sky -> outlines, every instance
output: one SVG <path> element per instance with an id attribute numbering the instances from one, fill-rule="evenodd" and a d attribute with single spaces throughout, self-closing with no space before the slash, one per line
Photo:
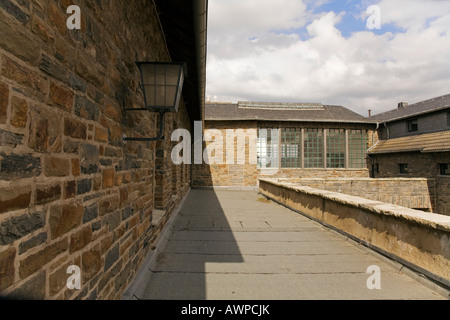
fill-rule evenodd
<path id="1" fill-rule="evenodd" d="M 208 25 L 207 98 L 221 102 L 255 101 L 262 102 L 302 102 L 340 105 L 367 117 L 369 109 L 375 114 L 397 108 L 399 102 L 415 103 L 450 93 L 450 0 L 209 0 Z"/>

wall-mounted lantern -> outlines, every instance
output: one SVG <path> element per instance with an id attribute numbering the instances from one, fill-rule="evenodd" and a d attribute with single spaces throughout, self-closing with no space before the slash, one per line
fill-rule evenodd
<path id="1" fill-rule="evenodd" d="M 138 62 L 137 63 L 141 74 L 142 90 L 143 88 L 145 108 L 131 108 L 125 110 L 132 111 L 143 111 L 158 112 L 160 115 L 160 130 L 158 136 L 154 138 L 132 138 L 124 137 L 124 141 L 156 141 L 164 139 L 164 115 L 169 112 L 176 113 L 178 111 L 186 70 L 184 63 L 139 62 Z"/>

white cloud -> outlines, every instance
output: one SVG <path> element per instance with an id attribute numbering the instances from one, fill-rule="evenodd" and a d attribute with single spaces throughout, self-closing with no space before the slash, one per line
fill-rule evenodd
<path id="1" fill-rule="evenodd" d="M 398 101 L 416 102 L 450 92 L 450 1 L 386 0 L 379 2 L 383 23 L 392 23 L 406 29 L 401 33 L 377 35 L 370 30 L 356 32 L 346 38 L 336 26 L 343 18 L 345 13 L 327 12 L 317 15 L 310 12 L 301 0 L 210 0 L 208 79 L 207 95 L 218 96 L 218 100 L 235 102 L 239 100 L 317 102 L 333 104 L 341 104 L 366 116 L 369 108 L 375 113 L 395 108 Z M 302 27 L 307 36 L 297 34 L 292 30 Z M 402 12 L 400 4 L 412 4 Z M 421 1 L 429 4 L 422 6 Z"/>

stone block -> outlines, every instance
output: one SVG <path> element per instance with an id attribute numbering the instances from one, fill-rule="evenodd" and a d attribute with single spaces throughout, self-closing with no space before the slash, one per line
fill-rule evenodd
<path id="1" fill-rule="evenodd" d="M 28 115 L 28 103 L 23 99 L 13 96 L 11 102 L 11 119 L 10 121 L 11 125 L 17 128 L 25 128 L 27 123 Z"/>
<path id="2" fill-rule="evenodd" d="M 88 282 L 91 279 L 98 273 L 101 271 L 101 268 L 103 264 L 100 251 L 96 249 L 92 249 L 94 250 L 87 251 L 82 254 L 82 279 L 84 283 Z"/>
<path id="3" fill-rule="evenodd" d="M 67 274 L 67 269 L 71 264 L 72 266 L 72 262 L 68 262 L 63 265 L 51 274 L 50 273 L 49 280 L 49 293 L 50 297 L 53 297 L 65 288 L 67 283 L 67 278 L 68 280 L 69 276 L 71 275 Z"/>
<path id="4" fill-rule="evenodd" d="M 77 95 L 75 99 L 75 114 L 88 120 L 97 121 L 99 121 L 99 110 L 98 106 L 85 97 Z"/>
<path id="5" fill-rule="evenodd" d="M 51 237 L 52 240 L 57 238 L 63 235 L 81 225 L 83 217 L 84 211 L 83 206 L 76 204 L 71 204 L 67 205 L 57 206 L 51 208 L 50 210 L 49 225 Z"/>
<path id="6" fill-rule="evenodd" d="M 12 285 L 14 283 L 15 271 L 15 266 L 14 262 L 16 253 L 16 250 L 13 246 L 0 253 L 0 292 Z"/>
<path id="7" fill-rule="evenodd" d="M 0 214 L 6 212 L 11 211 L 28 208 L 31 202 L 31 186 L 20 186 L 22 187 L 10 188 L 6 188 L 0 189 Z"/>
<path id="8" fill-rule="evenodd" d="M 62 149 L 62 132 L 61 128 L 62 117 L 59 115 L 41 108 L 37 107 L 32 108 L 31 117 L 29 141 L 29 146 L 36 151 L 46 153 L 59 153 Z"/>
<path id="9" fill-rule="evenodd" d="M 2 83 L 0 83 L 0 124 L 5 124 L 6 122 L 8 105 L 9 103 L 9 89 L 7 85 Z"/>
<path id="10" fill-rule="evenodd" d="M 19 255 L 21 255 L 28 251 L 29 249 L 42 245 L 46 242 L 48 237 L 46 232 L 43 232 L 30 239 L 19 244 Z"/>
<path id="11" fill-rule="evenodd" d="M 39 18 L 35 15 L 34 15 L 32 19 L 31 30 L 35 35 L 41 39 L 44 43 L 49 44 L 53 44 L 55 39 L 55 38 L 52 32 L 48 26 Z"/>
<path id="12" fill-rule="evenodd" d="M 25 154 L 10 154 L 0 153 L 0 177 L 1 179 L 9 181 L 15 178 L 27 178 L 32 177 L 39 176 L 41 172 L 41 159 Z"/>
<path id="13" fill-rule="evenodd" d="M 85 207 L 84 212 L 83 219 L 83 223 L 87 223 L 97 218 L 98 217 L 99 209 L 98 203 L 93 203 L 92 205 L 88 206 Z"/>
<path id="14" fill-rule="evenodd" d="M 86 92 L 86 83 L 84 80 L 77 76 L 71 73 L 70 72 L 68 79 L 68 85 L 73 89 L 77 91 L 84 92 Z"/>
<path id="15" fill-rule="evenodd" d="M 41 301 L 45 299 L 46 291 L 46 271 L 41 271 L 34 277 L 33 277 L 18 288 L 12 291 L 7 297 L 8 298 L 16 300 L 30 300 Z"/>
<path id="16" fill-rule="evenodd" d="M 0 29 L 5 33 L 0 38 L 0 48 L 2 48 L 13 55 L 20 58 L 25 61 L 29 62 L 34 65 L 37 64 L 41 52 L 39 39 L 34 36 L 19 22 L 3 15 L 0 21 Z M 1 2 L 5 4 L 5 1 Z"/>
<path id="17" fill-rule="evenodd" d="M 95 141 L 101 142 L 106 143 L 104 142 L 108 142 L 108 130 L 97 126 L 95 128 L 95 133 L 94 137 Z"/>
<path id="18" fill-rule="evenodd" d="M 19 7 L 12 2 L 8 0 L 5 0 L 0 2 L 0 8 L 4 9 L 4 10 L 18 21 L 23 24 L 27 23 L 29 19 L 29 15 L 27 14 Z"/>
<path id="19" fill-rule="evenodd" d="M 105 74 L 104 68 L 99 65 L 86 51 L 80 48 L 76 54 L 76 61 L 78 62 L 75 66 L 75 70 L 76 74 L 86 80 L 90 84 L 94 85 L 97 88 L 102 88 L 104 84 Z"/>
<path id="20" fill-rule="evenodd" d="M 64 82 L 67 80 L 68 76 L 67 69 L 54 61 L 49 57 L 47 55 L 43 54 L 38 68 L 50 76 L 56 79 Z"/>
<path id="21" fill-rule="evenodd" d="M 44 266 L 49 263 L 59 255 L 64 252 L 68 249 L 68 241 L 66 237 L 65 239 L 47 246 L 36 253 L 27 257 L 20 262 L 19 267 L 19 275 L 21 279 L 24 279 L 31 275 L 42 268 Z"/>
<path id="22" fill-rule="evenodd" d="M 120 215 L 120 211 L 116 211 L 114 212 L 109 214 L 104 220 L 107 224 L 110 232 L 114 231 L 119 225 L 121 221 Z"/>
<path id="23" fill-rule="evenodd" d="M 69 175 L 70 171 L 70 163 L 69 159 L 51 156 L 45 156 L 44 166 L 44 170 L 45 176 L 50 177 L 65 177 Z"/>
<path id="24" fill-rule="evenodd" d="M 92 230 L 90 226 L 88 226 L 83 229 L 72 235 L 70 239 L 69 252 L 73 253 L 82 249 L 88 245 L 92 240 Z"/>
<path id="25" fill-rule="evenodd" d="M 30 215 L 26 214 L 17 217 L 13 217 L 5 221 L 0 224 L 0 245 L 9 245 L 31 233 L 41 228 L 45 225 L 45 212 L 38 212 Z"/>
<path id="26" fill-rule="evenodd" d="M 62 109 L 63 110 L 67 112 L 71 112 L 73 108 L 74 96 L 74 95 L 72 91 L 68 89 L 58 85 L 52 82 L 50 86 L 50 101 L 52 105 Z"/>
<path id="27" fill-rule="evenodd" d="M 42 205 L 42 204 L 46 204 L 52 202 L 61 198 L 61 187 L 58 183 L 57 185 L 43 186 L 37 186 L 35 194 L 35 204 Z"/>
<path id="28" fill-rule="evenodd" d="M 113 169 L 104 169 L 102 173 L 102 185 L 103 189 L 110 188 L 114 186 L 114 180 L 115 170 Z"/>
<path id="29" fill-rule="evenodd" d="M 81 147 L 81 159 L 82 157 L 81 166 L 81 172 L 84 174 L 93 174 L 98 172 L 99 170 L 99 151 L 98 147 L 95 146 L 90 144 L 82 144 Z"/>
<path id="30" fill-rule="evenodd" d="M 14 148 L 18 146 L 18 145 L 22 145 L 23 141 L 23 135 L 8 131 L 2 130 L 0 128 L 0 147 L 10 147 Z"/>
<path id="31" fill-rule="evenodd" d="M 48 5 L 47 10 L 47 14 L 48 20 L 51 26 L 58 32 L 62 35 L 65 35 L 67 30 L 66 21 L 67 17 L 58 6 L 51 2 Z"/>
<path id="32" fill-rule="evenodd" d="M 76 181 L 68 181 L 64 183 L 64 198 L 66 199 L 71 198 L 76 196 Z"/>
<path id="33" fill-rule="evenodd" d="M 72 175 L 76 177 L 80 175 L 81 173 L 81 169 L 80 160 L 77 158 L 73 159 L 71 159 L 72 169 Z"/>
<path id="34" fill-rule="evenodd" d="M 80 195 L 85 194 L 91 192 L 92 188 L 92 183 L 93 185 L 92 179 L 85 179 L 77 181 L 77 195 Z"/>
<path id="35" fill-rule="evenodd" d="M 106 254 L 104 268 L 104 272 L 107 272 L 112 266 L 119 258 L 119 244 L 117 244 L 109 250 Z"/>
<path id="36" fill-rule="evenodd" d="M 2 74 L 7 78 L 27 87 L 37 91 L 43 94 L 46 94 L 48 90 L 48 81 L 37 73 L 21 65 L 9 58 L 3 56 Z"/>

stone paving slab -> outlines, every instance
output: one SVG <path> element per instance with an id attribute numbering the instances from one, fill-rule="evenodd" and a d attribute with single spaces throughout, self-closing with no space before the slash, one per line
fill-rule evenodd
<path id="1" fill-rule="evenodd" d="M 134 299 L 167 300 L 295 300 L 311 299 L 315 300 L 356 299 L 411 299 L 436 300 L 445 299 L 442 292 L 424 284 L 401 270 L 402 266 L 369 250 L 307 218 L 264 198 L 255 191 L 203 190 L 192 190 L 185 202 L 169 226 L 151 261 L 141 273 L 134 295 Z M 370 290 L 366 284 L 369 277 L 367 267 L 377 265 L 381 271 L 381 290 Z"/>

